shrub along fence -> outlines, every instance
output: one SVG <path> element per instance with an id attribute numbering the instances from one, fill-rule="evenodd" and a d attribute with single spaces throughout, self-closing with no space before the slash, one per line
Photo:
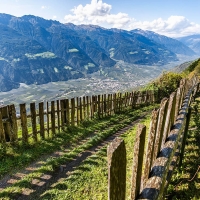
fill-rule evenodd
<path id="1" fill-rule="evenodd" d="M 138 125 L 136 137 L 134 146 L 132 176 L 131 180 L 130 199 L 150 199 L 154 200 L 159 199 L 164 199 L 164 194 L 170 180 L 172 173 L 177 162 L 177 158 L 180 156 L 179 164 L 181 164 L 183 156 L 185 141 L 189 123 L 191 110 L 189 106 L 197 91 L 199 91 L 199 82 L 198 78 L 194 76 L 189 80 L 183 79 L 180 83 L 180 87 L 167 98 L 162 99 L 161 104 L 159 109 L 152 112 L 149 135 L 146 137 L 146 127 L 140 124 Z M 113 200 L 125 200 L 126 176 L 126 151 L 123 139 L 117 138 L 107 147 L 108 165 L 108 199 Z"/>
<path id="2" fill-rule="evenodd" d="M 12 144 L 17 144 L 21 139 L 24 143 L 28 143 L 31 138 L 36 142 L 40 139 L 52 137 L 56 134 L 56 131 L 59 132 L 67 126 L 71 126 L 78 125 L 85 120 L 93 119 L 95 117 L 101 118 L 107 116 L 123 111 L 127 109 L 131 109 L 144 104 L 150 104 L 158 101 L 159 97 L 157 92 L 153 91 L 136 91 L 138 92 L 124 93 L 106 94 L 94 96 L 79 97 L 70 99 L 65 99 L 48 102 L 46 103 L 42 102 L 36 105 L 36 103 L 30 103 L 29 107 L 25 103 L 19 105 L 20 115 L 16 114 L 16 107 L 13 105 L 4 106 L 0 108 L 0 143 L 10 142 Z"/>

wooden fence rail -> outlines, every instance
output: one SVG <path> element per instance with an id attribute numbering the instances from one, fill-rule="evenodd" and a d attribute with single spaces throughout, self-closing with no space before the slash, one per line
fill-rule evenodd
<path id="1" fill-rule="evenodd" d="M 19 109 L 13 105 L 4 106 L 0 108 L 0 143 L 9 142 L 12 144 L 14 144 L 21 140 L 25 143 L 29 142 L 31 137 L 36 143 L 39 139 L 43 139 L 55 136 L 57 130 L 59 132 L 67 126 L 71 126 L 78 125 L 85 120 L 96 118 L 100 118 L 112 115 L 119 112 L 134 108 L 140 105 L 145 104 L 150 104 L 154 103 L 159 100 L 158 93 L 154 91 L 136 91 L 138 92 L 107 94 L 92 96 L 80 97 L 69 99 L 63 99 L 44 103 L 43 101 L 38 104 L 34 103 L 30 103 L 30 106 L 24 103 L 19 105 Z M 16 110 L 19 110 L 19 114 L 16 114 Z"/>
<path id="2" fill-rule="evenodd" d="M 180 87 L 167 98 L 162 99 L 159 109 L 153 111 L 151 119 L 150 128 L 148 136 L 147 144 L 145 144 L 146 127 L 142 125 L 138 125 L 134 148 L 133 164 L 131 185 L 130 194 L 130 199 L 150 199 L 154 200 L 159 199 L 164 199 L 164 194 L 170 180 L 172 173 L 177 161 L 178 156 L 181 155 L 180 163 L 182 161 L 185 140 L 188 128 L 190 115 L 190 110 L 189 106 L 197 91 L 199 91 L 199 79 L 195 76 L 188 80 L 185 79 L 180 82 Z M 127 174 L 123 170 L 127 170 L 116 165 L 118 164 L 112 161 L 112 155 L 108 155 L 108 163 L 113 163 L 113 166 L 109 166 L 109 170 L 111 168 L 118 174 Z M 108 186 L 108 199 L 116 199 L 117 192 L 121 199 L 126 199 L 124 191 L 111 190 Z M 119 180 L 113 180 L 112 176 L 118 177 L 116 174 L 112 173 L 108 170 L 109 177 L 108 184 L 113 186 L 113 188 L 119 188 L 115 184 L 119 184 Z M 113 151 L 116 157 L 120 158 L 120 154 L 124 153 L 120 151 Z M 122 143 L 122 141 L 118 139 L 114 140 L 115 146 L 119 146 L 118 142 Z M 120 169 L 120 172 L 116 171 Z"/>

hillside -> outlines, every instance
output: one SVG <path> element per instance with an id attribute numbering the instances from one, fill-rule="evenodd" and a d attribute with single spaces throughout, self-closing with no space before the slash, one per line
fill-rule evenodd
<path id="1" fill-rule="evenodd" d="M 154 32 L 150 31 L 146 31 L 139 29 L 135 29 L 130 32 L 135 33 L 137 33 L 142 35 L 160 44 L 165 46 L 168 49 L 173 52 L 177 54 L 188 55 L 189 56 L 195 55 L 195 53 L 192 49 L 194 48 L 190 48 L 191 46 L 182 41 L 182 42 L 172 38 L 167 37 L 163 35 L 160 35 Z"/>
<path id="2" fill-rule="evenodd" d="M 198 34 L 194 35 L 193 35 L 177 38 L 176 39 L 178 40 L 189 47 L 199 55 L 200 53 L 200 35 Z"/>
<path id="3" fill-rule="evenodd" d="M 3 108 L 3 121 L 1 114 L 0 119 L 0 126 L 4 123 L 10 124 L 13 126 L 1 126 L 0 142 L 0 166 L 1 176 L 0 184 L 1 188 L 0 193 L 0 198 L 11 199 L 84 199 L 92 196 L 96 199 L 105 199 L 107 196 L 107 182 L 108 174 L 106 150 L 107 144 L 117 137 L 123 138 L 126 144 L 127 150 L 127 189 L 127 195 L 129 195 L 130 183 L 129 178 L 131 177 L 132 169 L 133 143 L 134 145 L 136 134 L 135 124 L 141 122 L 147 126 L 147 131 L 149 131 L 150 125 L 151 111 L 158 112 L 159 105 L 154 103 L 159 101 L 165 97 L 170 97 L 170 101 L 175 102 L 176 95 L 170 95 L 171 92 L 175 91 L 179 85 L 181 79 L 188 76 L 190 72 L 200 73 L 199 68 L 199 59 L 190 65 L 183 74 L 165 73 L 146 87 L 151 90 L 142 91 L 128 92 L 122 94 L 104 94 L 95 96 L 60 100 L 45 102 L 40 102 L 40 104 L 20 104 L 20 116 L 16 116 L 15 107 L 12 105 Z M 192 128 L 198 128 L 198 123 L 199 119 L 198 104 L 195 108 L 195 116 L 198 117 L 194 119 Z M 167 115 L 168 109 L 163 109 Z M 169 120 L 163 119 L 165 123 Z M 173 106 L 174 109 L 179 107 Z"/>
<path id="4" fill-rule="evenodd" d="M 63 24 L 57 21 L 50 20 L 46 20 L 42 18 L 31 15 L 27 15 L 22 17 L 17 17 L 5 14 L 0 14 L 0 32 L 1 36 L 0 41 L 0 91 L 6 91 L 19 87 L 20 83 L 31 84 L 42 84 L 50 82 L 65 81 L 71 79 L 83 78 L 94 72 L 108 70 L 112 71 L 112 67 L 117 66 L 119 62 L 123 62 L 130 64 L 146 65 L 150 66 L 155 65 L 162 67 L 163 64 L 178 60 L 176 54 L 181 52 L 184 56 L 193 54 L 182 43 L 182 52 L 173 51 L 174 47 L 170 49 L 171 42 L 165 46 L 157 41 L 137 33 L 116 29 L 106 29 L 98 26 L 88 25 L 84 25 L 76 26 L 72 24 Z M 171 40 L 166 38 L 166 43 Z M 135 68 L 131 65 L 130 68 Z"/>

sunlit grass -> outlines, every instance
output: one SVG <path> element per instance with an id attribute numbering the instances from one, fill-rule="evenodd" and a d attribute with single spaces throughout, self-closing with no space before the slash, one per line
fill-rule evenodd
<path id="1" fill-rule="evenodd" d="M 31 143 L 25 147 L 20 143 L 18 147 L 14 148 L 8 147 L 7 151 L 7 155 L 1 160 L 0 165 L 1 175 L 8 173 L 13 173 L 18 170 L 26 166 L 43 155 L 46 155 L 53 152 L 59 150 L 64 152 L 58 157 L 50 157 L 46 159 L 42 166 L 38 168 L 33 172 L 27 175 L 21 180 L 18 181 L 11 186 L 7 188 L 0 192 L 0 198 L 9 197 L 13 194 L 15 194 L 16 189 L 20 194 L 24 187 L 30 187 L 31 181 L 35 178 L 39 178 L 44 173 L 51 173 L 58 167 L 64 163 L 69 162 L 79 154 L 85 150 L 90 148 L 122 128 L 126 126 L 139 117 L 143 112 L 152 110 L 154 106 L 149 106 L 147 107 L 139 108 L 135 110 L 127 111 L 123 113 L 102 119 L 101 120 L 95 119 L 90 121 L 86 121 L 78 127 L 69 127 L 62 133 L 57 134 L 55 138 L 51 139 L 44 140 L 37 143 Z M 124 134 L 124 139 L 130 147 L 132 155 L 132 149 L 130 139 L 134 140 L 134 134 L 130 133 L 127 133 L 127 139 Z M 78 141 L 87 137 L 90 136 L 84 143 L 77 145 Z M 66 146 L 68 146 L 69 151 L 64 151 L 66 150 Z M 99 159 L 103 162 L 103 157 Z M 102 156 L 104 151 L 100 152 Z M 102 171 L 100 168 L 96 171 Z M 92 137 L 90 135 L 95 132 Z M 91 182 L 88 179 L 87 182 Z M 69 149 L 69 145 L 71 146 Z"/>
<path id="2" fill-rule="evenodd" d="M 199 172 L 195 175 L 199 166 L 200 166 L 200 131 L 200 97 L 196 99 L 196 100 L 192 105 L 192 115 L 189 128 L 187 140 L 185 148 L 183 162 L 181 167 L 174 172 L 171 183 L 168 188 L 168 196 L 169 198 L 174 200 L 179 199 L 184 200 L 193 199 L 195 200 L 200 199 L 200 172 Z"/>

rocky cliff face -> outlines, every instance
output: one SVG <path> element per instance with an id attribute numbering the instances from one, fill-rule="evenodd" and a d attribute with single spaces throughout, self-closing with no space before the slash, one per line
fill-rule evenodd
<path id="1" fill-rule="evenodd" d="M 53 81 L 61 81 L 83 77 L 87 74 L 95 72 L 105 67 L 113 67 L 119 59 L 128 63 L 144 64 L 148 65 L 157 64 L 161 65 L 173 60 L 177 60 L 176 54 L 172 50 L 150 38 L 144 36 L 144 35 L 132 32 L 115 29 L 106 29 L 98 26 L 86 25 L 76 26 L 72 24 L 62 24 L 57 21 L 50 20 L 46 20 L 42 18 L 30 15 L 24 16 L 20 18 L 4 14 L 0 14 L 0 87 L 0 91 L 5 91 L 18 87 L 20 83 L 33 84 L 31 83 L 41 84 Z"/>

